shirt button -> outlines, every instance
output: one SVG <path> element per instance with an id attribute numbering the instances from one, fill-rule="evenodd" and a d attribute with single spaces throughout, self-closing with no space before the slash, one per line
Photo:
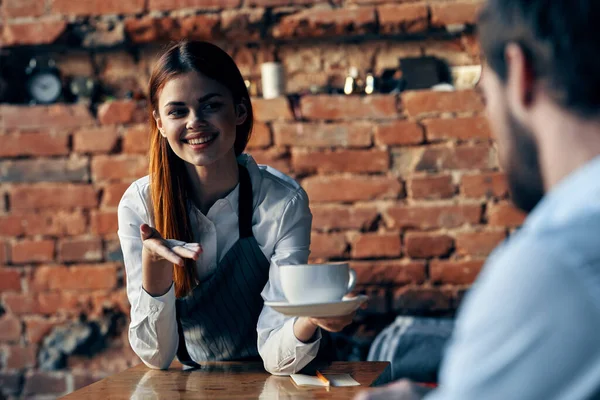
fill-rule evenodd
<path id="1" fill-rule="evenodd" d="M 158 307 L 156 305 L 152 305 L 150 308 L 151 313 L 152 312 L 156 312 L 158 311 Z"/>

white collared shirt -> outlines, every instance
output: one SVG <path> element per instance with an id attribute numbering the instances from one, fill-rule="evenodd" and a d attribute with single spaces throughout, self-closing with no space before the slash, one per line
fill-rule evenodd
<path id="1" fill-rule="evenodd" d="M 175 297 L 173 285 L 164 296 L 152 297 L 142 287 L 142 243 L 138 228 L 143 222 L 153 226 L 148 175 L 133 183 L 124 194 L 118 208 L 119 229 L 118 233 L 123 252 L 127 279 L 127 293 L 131 308 L 131 321 L 129 331 L 129 338 L 132 348 L 145 364 L 152 368 L 167 368 L 175 357 L 179 341 L 175 315 Z M 284 301 L 278 270 L 279 265 L 303 264 L 308 262 L 312 219 L 307 194 L 293 179 L 270 167 L 257 164 L 250 155 L 242 154 L 237 160 L 248 169 L 252 184 L 253 198 L 252 230 L 260 248 L 270 263 L 269 280 L 262 292 L 264 301 Z M 297 372 L 317 356 L 321 336 L 319 331 L 315 340 L 309 343 L 300 342 L 293 333 L 294 318 L 286 317 L 264 305 L 257 324 L 258 340 L 258 350 L 264 362 L 266 370 L 274 374 L 288 374 Z M 201 244 L 203 251 L 197 262 L 197 271 L 200 279 L 212 273 L 226 253 L 239 240 L 238 211 L 239 184 L 232 192 L 212 206 L 206 216 L 195 208 L 191 209 L 190 218 L 195 239 Z"/>

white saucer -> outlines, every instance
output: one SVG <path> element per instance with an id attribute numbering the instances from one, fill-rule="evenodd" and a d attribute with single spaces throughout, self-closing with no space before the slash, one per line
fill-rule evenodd
<path id="1" fill-rule="evenodd" d="M 265 302 L 264 304 L 287 316 L 306 317 L 332 317 L 348 315 L 359 308 L 369 297 L 365 295 L 360 295 L 356 297 L 345 297 L 340 301 L 325 303 L 291 304 L 287 302 Z"/>

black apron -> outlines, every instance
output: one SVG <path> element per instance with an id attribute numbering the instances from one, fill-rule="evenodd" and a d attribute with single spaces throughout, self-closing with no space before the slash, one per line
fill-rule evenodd
<path id="1" fill-rule="evenodd" d="M 179 344 L 177 355 L 179 361 L 186 365 L 196 367 L 200 366 L 189 357 L 188 348 L 196 361 L 220 361 L 258 359 L 257 338 L 257 322 L 263 307 L 262 291 L 268 280 L 270 263 L 264 255 L 252 233 L 252 213 L 253 209 L 252 186 L 248 170 L 239 164 L 239 239 L 231 248 L 218 264 L 214 273 L 208 278 L 199 283 L 188 296 L 176 300 L 176 313 L 179 337 Z"/>

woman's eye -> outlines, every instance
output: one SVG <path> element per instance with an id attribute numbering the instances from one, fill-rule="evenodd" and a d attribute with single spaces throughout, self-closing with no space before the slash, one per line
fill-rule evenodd
<path id="1" fill-rule="evenodd" d="M 222 103 L 218 103 L 214 102 L 216 103 L 208 103 L 203 106 L 202 105 L 202 110 L 205 111 L 214 111 L 220 108 L 221 104 Z"/>
<path id="2" fill-rule="evenodd" d="M 168 112 L 169 117 L 170 116 L 175 116 L 175 117 L 184 115 L 186 111 L 182 110 L 175 109 Z"/>

